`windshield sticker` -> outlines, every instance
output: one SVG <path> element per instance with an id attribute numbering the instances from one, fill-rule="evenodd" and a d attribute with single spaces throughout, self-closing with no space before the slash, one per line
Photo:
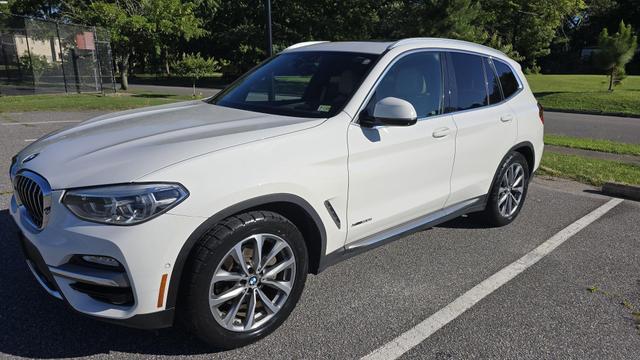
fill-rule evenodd
<path id="1" fill-rule="evenodd" d="M 322 112 L 329 112 L 331 108 L 331 105 L 320 105 L 317 110 L 317 111 Z"/>

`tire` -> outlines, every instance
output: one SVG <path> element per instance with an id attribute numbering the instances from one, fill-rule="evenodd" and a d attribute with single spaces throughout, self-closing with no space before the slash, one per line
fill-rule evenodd
<path id="1" fill-rule="evenodd" d="M 482 218 L 488 225 L 497 227 L 506 225 L 512 222 L 517 217 L 523 206 L 525 201 L 528 188 L 530 172 L 527 161 L 521 153 L 512 150 L 506 157 L 501 164 L 496 178 L 488 195 L 487 202 L 485 209 L 481 214 Z M 513 183 L 509 186 L 508 173 L 513 175 Z M 516 185 L 515 182 L 521 174 L 522 178 Z M 508 209 L 508 201 L 513 205 Z M 516 204 L 514 209 L 513 204 Z"/>
<path id="2" fill-rule="evenodd" d="M 187 283 L 183 291 L 179 319 L 187 329 L 209 345 L 221 350 L 241 347 L 256 341 L 272 332 L 286 320 L 302 294 L 308 270 L 308 254 L 302 234 L 294 224 L 279 214 L 267 211 L 252 211 L 224 219 L 202 237 L 194 249 L 188 263 Z M 261 239 L 262 256 L 253 256 Z M 241 255 L 244 260 L 244 267 L 237 260 Z M 273 305 L 269 307 L 262 296 Z M 254 316 L 248 316 L 253 308 Z M 239 294 L 231 298 L 230 293 Z M 273 259 L 266 259 L 274 253 Z"/>

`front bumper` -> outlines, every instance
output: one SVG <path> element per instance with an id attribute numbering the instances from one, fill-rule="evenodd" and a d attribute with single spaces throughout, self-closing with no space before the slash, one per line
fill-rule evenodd
<path id="1" fill-rule="evenodd" d="M 64 301 L 77 312 L 104 320 L 142 328 L 155 328 L 172 326 L 174 309 L 164 307 L 174 262 L 184 242 L 203 220 L 199 218 L 164 214 L 145 223 L 132 226 L 114 226 L 91 223 L 78 219 L 61 204 L 62 191 L 53 191 L 48 225 L 40 231 L 35 231 L 13 197 L 11 201 L 10 212 L 21 232 L 21 241 L 28 265 L 36 279 L 49 294 Z M 122 264 L 121 271 L 116 271 L 84 266 L 74 261 L 80 255 L 110 256 Z"/>

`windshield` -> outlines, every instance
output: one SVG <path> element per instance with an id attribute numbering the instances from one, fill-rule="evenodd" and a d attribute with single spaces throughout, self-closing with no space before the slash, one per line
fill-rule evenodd
<path id="1" fill-rule="evenodd" d="M 341 52 L 295 52 L 281 54 L 271 59 L 244 76 L 210 100 L 210 103 L 222 106 L 252 111 L 289 116 L 322 118 L 331 117 L 341 111 L 356 90 L 379 55 Z"/>

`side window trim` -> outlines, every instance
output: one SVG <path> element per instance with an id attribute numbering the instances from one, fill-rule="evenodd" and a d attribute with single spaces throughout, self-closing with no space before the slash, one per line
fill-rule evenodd
<path id="1" fill-rule="evenodd" d="M 450 56 L 450 51 L 445 51 L 444 56 L 447 74 L 445 88 L 446 88 L 447 102 L 447 108 L 445 108 L 445 114 L 450 114 L 456 112 L 455 110 L 452 110 L 452 106 L 457 102 L 457 88 L 455 74 Z"/>
<path id="2" fill-rule="evenodd" d="M 487 71 L 486 67 L 488 66 L 489 67 L 489 71 L 492 71 L 494 76 L 498 81 L 497 80 L 501 100 L 495 104 L 498 104 L 506 100 L 504 96 L 504 91 L 503 91 L 501 82 L 499 81 L 498 73 L 497 75 L 497 70 L 495 69 L 494 62 L 492 57 L 484 57 L 485 63 L 485 71 Z M 489 87 L 488 78 L 487 76 L 487 89 L 489 92 Z"/>
<path id="3" fill-rule="evenodd" d="M 352 121 L 355 124 L 359 124 L 359 119 L 360 115 L 374 94 L 382 79 L 388 72 L 391 67 L 399 60 L 404 57 L 411 54 L 421 52 L 439 52 L 441 55 L 441 66 L 444 70 L 443 86 L 444 108 L 441 114 L 433 116 L 427 118 L 431 118 L 476 110 L 501 105 L 522 92 L 524 88 L 523 83 L 519 75 L 509 63 L 493 56 L 476 52 L 459 49 L 441 48 L 428 48 L 424 49 L 412 49 L 398 55 L 392 60 L 387 65 L 383 71 L 378 77 L 364 99 L 359 106 L 357 112 Z M 455 94 L 455 76 L 452 72 L 451 62 L 449 56 L 451 52 L 456 52 L 470 54 L 488 58 L 492 60 L 492 66 L 497 75 L 493 62 L 498 61 L 507 66 L 513 74 L 518 84 L 518 90 L 507 98 L 505 98 L 500 102 L 479 108 L 447 112 L 447 107 L 453 103 L 452 98 Z M 418 121 L 426 119 L 426 118 L 419 118 Z"/>
<path id="4" fill-rule="evenodd" d="M 486 60 L 486 56 L 478 56 L 480 59 L 481 64 L 485 87 L 485 100 L 486 104 L 481 107 L 486 107 L 492 105 L 490 101 L 490 97 L 488 85 L 488 77 L 486 71 L 487 70 L 485 64 Z"/>
<path id="5" fill-rule="evenodd" d="M 510 63 L 506 61 L 491 55 L 486 54 L 468 50 L 457 49 L 443 48 L 432 48 L 428 49 L 423 50 L 439 51 L 447 54 L 456 52 L 458 53 L 462 53 L 484 57 L 491 59 L 493 61 L 497 61 L 503 64 L 509 68 L 518 82 L 518 90 L 522 90 L 524 88 L 524 84 L 520 77 L 513 67 Z"/>

